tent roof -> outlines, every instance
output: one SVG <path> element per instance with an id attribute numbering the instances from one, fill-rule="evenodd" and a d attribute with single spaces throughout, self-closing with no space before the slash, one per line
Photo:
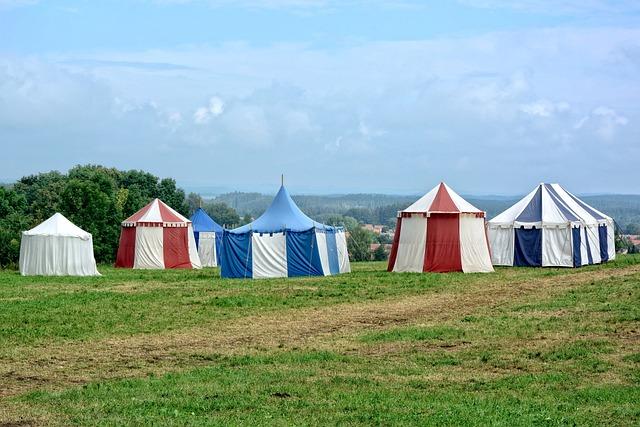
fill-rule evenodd
<path id="1" fill-rule="evenodd" d="M 184 225 L 192 222 L 186 218 L 157 198 L 156 198 L 131 216 L 122 222 L 122 226 L 134 226 L 138 224 L 176 224 Z"/>
<path id="2" fill-rule="evenodd" d="M 570 223 L 599 224 L 597 223 L 612 221 L 610 217 L 595 209 L 564 189 L 560 184 L 541 183 L 526 196 L 509 208 L 491 220 L 489 224 L 502 225 L 515 223 L 521 225 L 541 224 L 546 225 L 560 225 Z"/>
<path id="3" fill-rule="evenodd" d="M 279 232 L 284 230 L 299 231 L 305 231 L 312 228 L 329 229 L 334 228 L 314 221 L 302 212 L 292 199 L 283 184 L 282 185 L 271 204 L 263 214 L 251 223 L 231 230 L 231 232 L 240 234 L 251 231 L 264 233 L 275 232 Z"/>
<path id="4" fill-rule="evenodd" d="M 442 182 L 407 208 L 401 211 L 407 213 L 482 213 L 484 212 L 469 203 L 443 182 Z"/>
<path id="5" fill-rule="evenodd" d="M 204 209 L 198 208 L 191 217 L 191 221 L 193 225 L 193 231 L 198 232 L 222 232 L 223 228 L 217 223 L 208 215 Z"/>
<path id="6" fill-rule="evenodd" d="M 91 234 L 81 229 L 70 221 L 60 213 L 55 213 L 54 215 L 37 226 L 27 231 L 22 232 L 24 235 L 37 236 L 52 236 L 75 237 L 83 239 L 90 239 Z"/>

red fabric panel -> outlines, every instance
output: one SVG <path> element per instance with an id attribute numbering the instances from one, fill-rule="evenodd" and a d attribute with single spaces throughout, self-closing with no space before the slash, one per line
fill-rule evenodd
<path id="1" fill-rule="evenodd" d="M 427 220 L 427 236 L 425 256 L 423 271 L 436 272 L 462 271 L 459 232 L 459 214 L 437 214 L 433 213 Z"/>
<path id="2" fill-rule="evenodd" d="M 189 255 L 188 242 L 188 228 L 184 227 L 163 227 L 163 247 L 165 268 L 192 268 Z"/>
<path id="3" fill-rule="evenodd" d="M 149 209 L 153 201 L 148 204 L 132 215 L 123 222 L 137 222 Z"/>
<path id="4" fill-rule="evenodd" d="M 441 183 L 435 198 L 434 199 L 430 208 L 428 208 L 428 211 L 447 212 L 459 212 L 459 210 L 451 198 L 443 183 Z"/>
<path id="5" fill-rule="evenodd" d="M 401 229 L 402 217 L 398 217 L 397 220 L 394 237 L 392 246 L 389 258 L 387 271 L 391 272 L 393 270 L 397 256 L 400 235 Z"/>
<path id="6" fill-rule="evenodd" d="M 179 222 L 184 223 L 184 220 L 178 217 L 170 211 L 164 203 L 165 202 L 159 201 L 159 208 L 162 220 L 165 222 Z"/>
<path id="7" fill-rule="evenodd" d="M 115 266 L 122 268 L 132 268 L 134 264 L 136 235 L 136 227 L 122 227 L 119 245 L 116 260 Z"/>

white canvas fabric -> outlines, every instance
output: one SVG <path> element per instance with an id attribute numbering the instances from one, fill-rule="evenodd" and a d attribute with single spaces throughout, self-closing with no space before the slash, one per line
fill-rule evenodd
<path id="1" fill-rule="evenodd" d="M 450 196 L 452 200 L 457 207 L 460 212 L 465 213 L 478 213 L 483 212 L 465 200 L 446 184 L 444 185 Z"/>
<path id="2" fill-rule="evenodd" d="M 262 234 L 258 233 L 252 233 L 252 260 L 253 278 L 266 278 L 287 277 L 287 272 L 286 237 L 283 232 L 271 234 L 267 233 Z"/>
<path id="3" fill-rule="evenodd" d="M 330 275 L 330 268 L 329 264 L 328 251 L 326 239 L 326 233 L 316 231 L 316 239 L 318 247 L 318 250 L 323 271 L 323 274 L 326 276 Z"/>
<path id="4" fill-rule="evenodd" d="M 185 220 L 188 221 L 188 246 L 190 262 L 193 269 L 202 269 L 202 264 L 198 254 L 198 249 L 195 240 L 192 224 L 189 220 Z"/>
<path id="5" fill-rule="evenodd" d="M 431 206 L 434 200 L 440 186 L 436 186 L 426 194 L 419 199 L 408 207 L 402 211 L 404 212 L 427 212 Z"/>
<path id="6" fill-rule="evenodd" d="M 23 232 L 24 235 L 35 236 L 56 236 L 77 237 L 86 240 L 91 239 L 91 234 L 81 229 L 70 221 L 60 213 L 56 213 L 37 226 L 29 230 Z"/>
<path id="7" fill-rule="evenodd" d="M 92 238 L 91 234 L 83 230 L 72 223 L 60 213 L 56 213 L 44 222 L 32 229 L 22 233 L 19 261 L 19 267 L 21 275 L 70 276 L 99 276 L 94 256 Z"/>
<path id="8" fill-rule="evenodd" d="M 547 189 L 543 187 L 541 192 L 542 206 L 542 215 L 544 227 L 561 225 L 568 226 L 568 220 L 559 208 L 563 205 L 562 201 L 557 199 L 551 195 Z"/>
<path id="9" fill-rule="evenodd" d="M 509 266 L 513 265 L 514 249 L 514 230 L 512 227 L 490 226 L 487 231 L 490 244 L 492 261 L 492 265 Z"/>
<path id="10" fill-rule="evenodd" d="M 463 272 L 467 273 L 480 272 L 493 272 L 493 269 L 485 232 L 484 218 L 477 217 L 473 214 L 461 214 L 459 218 L 459 232 L 460 240 L 461 262 Z"/>
<path id="11" fill-rule="evenodd" d="M 401 227 L 396 259 L 393 269 L 394 272 L 422 272 L 423 270 L 426 246 L 427 219 L 421 215 L 412 215 L 414 216 L 401 218 Z"/>
<path id="12" fill-rule="evenodd" d="M 489 222 L 489 232 L 494 264 L 499 261 L 501 265 L 513 265 L 513 255 L 507 264 L 502 264 L 505 260 L 503 256 L 509 252 L 513 253 L 512 249 L 506 246 L 508 242 L 504 239 L 499 239 L 495 230 L 499 227 L 509 226 L 512 230 L 521 226 L 529 227 L 534 226 L 543 228 L 542 261 L 542 266 L 573 266 L 573 249 L 571 228 L 579 228 L 581 238 L 580 249 L 581 265 L 589 265 L 588 248 L 591 254 L 592 263 L 598 263 L 602 262 L 600 254 L 600 240 L 598 230 L 598 225 L 604 224 L 611 227 L 611 237 L 607 227 L 607 236 L 609 259 L 615 259 L 615 244 L 613 234 L 613 220 L 609 217 L 578 199 L 555 182 L 554 184 L 541 184 L 521 200 Z M 541 221 L 529 223 L 518 221 L 519 216 L 529 204 L 539 190 L 541 195 L 542 215 Z"/>
<path id="13" fill-rule="evenodd" d="M 216 236 L 216 232 L 199 232 L 198 249 L 198 253 L 200 261 L 203 267 L 217 267 L 216 249 L 215 240 Z"/>
<path id="14" fill-rule="evenodd" d="M 567 226 L 562 227 L 546 227 L 542 229 L 542 266 L 573 267 L 572 246 L 571 228 Z"/>
<path id="15" fill-rule="evenodd" d="M 607 227 L 607 237 L 608 243 L 607 247 L 608 251 L 608 259 L 610 260 L 614 260 L 616 255 L 615 248 L 615 236 L 613 224 L 608 224 Z"/>
<path id="16" fill-rule="evenodd" d="M 350 273 L 350 263 L 347 248 L 346 235 L 344 231 L 337 231 L 336 234 L 336 240 L 338 256 L 339 268 L 339 273 Z"/>
<path id="17" fill-rule="evenodd" d="M 522 212 L 529 203 L 534 196 L 537 191 L 537 187 L 522 199 L 489 221 L 490 225 L 513 225 L 514 222 Z"/>
<path id="18" fill-rule="evenodd" d="M 85 239 L 67 236 L 53 236 L 29 235 L 23 233 L 21 242 L 19 262 L 20 273 L 24 276 L 36 275 L 51 276 L 99 276 L 93 252 L 92 238 Z"/>
<path id="19" fill-rule="evenodd" d="M 588 242 L 591 252 L 592 256 L 592 260 L 594 264 L 601 263 L 600 247 L 598 229 L 598 225 L 592 225 L 585 228 L 588 238 Z"/>
<path id="20" fill-rule="evenodd" d="M 154 227 L 137 226 L 136 229 L 136 240 L 134 260 L 134 264 L 133 268 L 140 269 L 164 269 L 163 234 L 163 227 L 158 226 Z"/>

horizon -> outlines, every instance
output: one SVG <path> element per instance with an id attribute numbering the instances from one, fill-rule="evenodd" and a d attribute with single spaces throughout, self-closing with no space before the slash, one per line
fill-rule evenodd
<path id="1" fill-rule="evenodd" d="M 542 180 L 561 183 L 578 194 L 631 194 L 638 191 L 625 163 L 640 158 L 640 83 L 640 4 L 630 1 L 460 0 L 431 4 L 416 0 L 239 0 L 156 0 L 97 2 L 20 0 L 0 0 L 0 143 L 5 152 L 0 167 L 6 177 L 17 177 L 55 169 L 65 171 L 77 164 L 109 164 L 121 169 L 142 169 L 161 177 L 172 176 L 182 187 L 206 187 L 224 177 L 224 188 L 268 190 L 284 172 L 294 191 L 323 194 L 326 188 L 339 188 L 348 193 L 419 194 L 443 179 L 460 194 L 521 194 Z"/>

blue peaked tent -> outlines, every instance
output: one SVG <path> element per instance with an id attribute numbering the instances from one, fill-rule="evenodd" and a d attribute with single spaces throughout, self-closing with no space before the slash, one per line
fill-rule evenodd
<path id="1" fill-rule="evenodd" d="M 251 223 L 232 230 L 225 230 L 223 236 L 224 250 L 221 257 L 221 276 L 227 278 L 261 278 L 328 275 L 349 272 L 350 266 L 348 256 L 344 228 L 328 226 L 314 221 L 303 213 L 293 201 L 285 187 L 281 186 L 271 205 L 261 216 Z"/>
<path id="2" fill-rule="evenodd" d="M 196 244 L 198 249 L 198 253 L 203 267 L 213 267 L 219 265 L 223 234 L 224 229 L 209 216 L 202 208 L 198 208 L 191 218 L 194 234 Z"/>

